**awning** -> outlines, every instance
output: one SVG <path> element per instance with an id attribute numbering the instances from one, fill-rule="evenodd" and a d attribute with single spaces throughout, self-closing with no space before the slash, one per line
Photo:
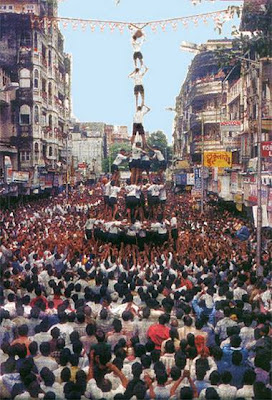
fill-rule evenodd
<path id="1" fill-rule="evenodd" d="M 16 147 L 12 146 L 4 145 L 5 144 L 0 144 L 0 152 L 4 152 L 8 153 L 17 154 L 18 152 Z"/>

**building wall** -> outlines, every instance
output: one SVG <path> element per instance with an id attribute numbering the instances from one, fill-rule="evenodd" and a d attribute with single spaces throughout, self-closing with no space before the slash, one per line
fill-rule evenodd
<path id="1" fill-rule="evenodd" d="M 0 33 L 0 65 L 10 72 L 13 79 L 19 82 L 20 87 L 16 94 L 16 100 L 14 104 L 14 120 L 16 128 L 10 140 L 18 149 L 19 168 L 23 170 L 37 166 L 43 168 L 54 168 L 63 161 L 61 155 L 62 151 L 65 147 L 66 137 L 68 130 L 71 111 L 70 88 L 71 83 L 70 70 L 71 61 L 69 56 L 64 53 L 64 42 L 61 32 L 56 28 L 43 26 L 31 20 L 31 16 L 28 12 L 32 5 L 35 14 L 40 16 L 57 14 L 57 6 L 52 7 L 48 2 L 38 0 L 22 1 L 11 0 L 1 4 L 0 17 L 1 28 Z M 3 9 L 4 4 L 13 5 L 13 11 Z"/>

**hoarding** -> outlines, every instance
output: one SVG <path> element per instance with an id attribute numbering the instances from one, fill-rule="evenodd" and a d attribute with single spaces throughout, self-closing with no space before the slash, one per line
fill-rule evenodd
<path id="1" fill-rule="evenodd" d="M 204 152 L 204 166 L 209 167 L 213 167 L 230 168 L 232 165 L 232 154 L 231 152 L 221 151 L 218 151 L 214 152 Z"/>

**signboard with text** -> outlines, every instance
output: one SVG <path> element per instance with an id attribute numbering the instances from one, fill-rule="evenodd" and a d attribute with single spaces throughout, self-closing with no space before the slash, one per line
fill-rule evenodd
<path id="1" fill-rule="evenodd" d="M 221 132 L 241 132 L 241 130 L 242 126 L 241 121 L 237 120 L 232 120 L 234 121 L 227 121 L 221 122 L 220 126 L 221 128 Z"/>
<path id="2" fill-rule="evenodd" d="M 214 152 L 204 152 L 204 166 L 209 167 L 213 167 L 230 168 L 232 165 L 232 154 L 231 152 L 221 151 L 218 151 Z"/>
<path id="3" fill-rule="evenodd" d="M 261 153 L 262 157 L 266 158 L 271 157 L 272 157 L 272 141 L 265 141 L 267 142 L 262 142 L 261 145 Z"/>
<path id="4" fill-rule="evenodd" d="M 29 172 L 25 171 L 13 171 L 13 182 L 28 182 L 29 178 Z"/>

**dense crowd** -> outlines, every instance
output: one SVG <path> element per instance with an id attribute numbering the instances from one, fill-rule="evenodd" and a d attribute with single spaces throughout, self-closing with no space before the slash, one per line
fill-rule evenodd
<path id="1" fill-rule="evenodd" d="M 105 180 L 90 188 L 82 186 L 70 193 L 67 201 L 63 195 L 38 201 L 10 210 L 2 210 L 0 214 L 1 228 L 0 266 L 1 270 L 0 299 L 0 399 L 53 399 L 83 400 L 88 399 L 140 400 L 149 399 L 222 399 L 234 400 L 267 399 L 271 397 L 271 375 L 270 371 L 271 331 L 271 238 L 264 234 L 261 272 L 256 267 L 256 234 L 251 223 L 207 203 L 202 215 L 190 194 L 176 194 L 157 181 L 138 185 L 109 183 Z M 246 226 L 249 236 L 242 240 L 237 233 Z M 127 199 L 131 194 L 138 200 Z M 115 200 L 109 201 L 113 193 Z"/>

